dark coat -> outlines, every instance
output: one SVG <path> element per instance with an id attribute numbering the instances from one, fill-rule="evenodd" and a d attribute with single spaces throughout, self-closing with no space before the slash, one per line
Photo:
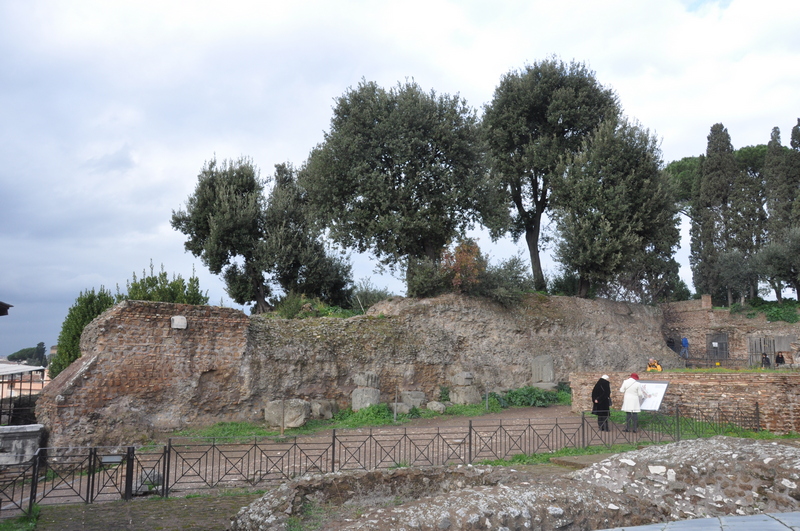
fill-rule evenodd
<path id="1" fill-rule="evenodd" d="M 600 378 L 593 388 L 592 395 L 592 404 L 593 402 L 592 414 L 605 416 L 609 415 L 609 411 L 611 407 L 611 391 L 610 382 L 602 378 Z"/>

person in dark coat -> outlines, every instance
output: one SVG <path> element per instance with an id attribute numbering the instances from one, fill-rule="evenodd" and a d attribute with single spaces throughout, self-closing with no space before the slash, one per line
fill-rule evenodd
<path id="1" fill-rule="evenodd" d="M 611 389 L 608 375 L 603 375 L 596 383 L 592 391 L 592 400 L 593 404 L 592 413 L 598 417 L 598 424 L 600 431 L 610 431 L 608 424 L 608 419 L 610 414 L 611 402 Z"/>

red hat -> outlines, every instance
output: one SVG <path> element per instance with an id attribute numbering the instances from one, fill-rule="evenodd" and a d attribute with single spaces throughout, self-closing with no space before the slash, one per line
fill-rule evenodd
<path id="1" fill-rule="evenodd" d="M 632 378 L 636 380 L 639 380 L 639 378 L 638 374 L 634 373 L 632 373 L 631 375 L 631 379 Z"/>

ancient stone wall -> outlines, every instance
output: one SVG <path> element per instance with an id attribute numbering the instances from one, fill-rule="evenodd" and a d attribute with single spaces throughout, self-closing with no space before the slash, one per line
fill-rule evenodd
<path id="1" fill-rule="evenodd" d="M 681 337 L 686 337 L 690 343 L 690 353 L 692 357 L 706 357 L 708 335 L 726 334 L 728 339 L 729 359 L 747 361 L 749 358 L 749 338 L 767 339 L 784 338 L 792 338 L 790 354 L 793 358 L 800 347 L 797 343 L 799 327 L 795 324 L 779 321 L 770 323 L 762 313 L 749 318 L 743 314 L 731 314 L 728 309 L 712 309 L 709 296 L 707 301 L 693 300 L 661 305 L 664 317 L 664 338 L 672 338 L 679 347 Z"/>
<path id="2" fill-rule="evenodd" d="M 233 309 L 128 301 L 111 308 L 85 329 L 81 343 L 82 357 L 60 374 L 41 394 L 36 419 L 47 427 L 52 445 L 129 444 L 157 432 L 224 421 L 261 419 L 267 402 L 281 398 L 332 399 L 347 407 L 359 373 L 376 373 L 383 402 L 391 401 L 396 391 L 423 391 L 429 400 L 439 397 L 440 386 L 450 386 L 456 376 L 469 371 L 480 390 L 498 391 L 528 385 L 546 375 L 556 381 L 566 381 L 571 372 L 582 370 L 635 370 L 651 356 L 659 358 L 666 367 L 680 365 L 678 356 L 665 347 L 661 332 L 663 322 L 660 308 L 616 302 L 532 295 L 514 309 L 504 309 L 486 301 L 451 295 L 420 301 L 400 298 L 373 306 L 368 315 L 345 319 L 324 318 L 289 321 L 265 316 L 248 317 Z M 187 329 L 171 328 L 172 316 L 185 316 Z M 552 357 L 552 368 L 542 360 Z"/>
<path id="3" fill-rule="evenodd" d="M 637 372 L 641 380 L 669 381 L 669 387 L 662 403 L 662 408 L 670 408 L 677 403 L 720 408 L 728 412 L 738 407 L 750 412 L 757 402 L 760 412 L 761 428 L 778 433 L 800 432 L 800 373 L 783 370 L 766 370 L 762 372 L 702 373 Z M 572 411 L 578 412 L 591 410 L 591 391 L 601 374 L 596 372 L 590 373 L 580 372 L 569 375 L 573 394 Z M 630 372 L 607 372 L 611 382 L 613 409 L 619 410 L 622 403 L 622 394 L 618 392 L 622 382 L 630 376 Z"/>

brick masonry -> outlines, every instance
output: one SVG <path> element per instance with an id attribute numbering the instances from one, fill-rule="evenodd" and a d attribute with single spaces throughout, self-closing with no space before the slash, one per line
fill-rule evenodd
<path id="1" fill-rule="evenodd" d="M 87 326 L 81 338 L 82 357 L 62 372 L 42 393 L 37 405 L 37 419 L 41 418 L 48 430 L 51 446 L 96 442 L 112 444 L 135 443 L 155 431 L 181 428 L 199 419 L 239 420 L 252 417 L 237 406 L 249 397 L 247 366 L 241 362 L 246 353 L 249 319 L 239 311 L 225 308 L 126 301 L 113 307 Z M 171 329 L 170 317 L 184 315 L 188 325 L 186 329 Z"/>
<path id="2" fill-rule="evenodd" d="M 638 371 L 641 380 L 666 381 L 670 383 L 661 408 L 670 408 L 677 403 L 710 407 L 730 411 L 738 407 L 750 411 L 757 403 L 760 411 L 761 428 L 777 433 L 800 432 L 800 373 L 787 370 L 767 370 L 755 372 L 713 373 L 650 372 Z M 602 373 L 577 372 L 570 375 L 570 383 L 573 393 L 572 412 L 591 411 L 591 391 Z M 622 403 L 622 394 L 618 392 L 622 382 L 630 376 L 630 372 L 608 372 L 611 382 L 613 409 L 619 410 Z"/>

